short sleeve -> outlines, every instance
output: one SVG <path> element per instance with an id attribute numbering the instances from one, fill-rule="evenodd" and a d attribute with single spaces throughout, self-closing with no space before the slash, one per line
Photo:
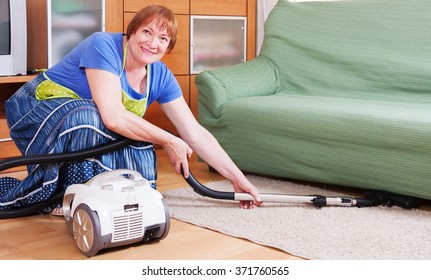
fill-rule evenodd
<path id="1" fill-rule="evenodd" d="M 122 51 L 120 51 L 115 41 L 108 33 L 99 32 L 92 35 L 83 47 L 82 52 L 79 63 L 79 68 L 90 68 L 104 70 L 108 71 L 118 76 L 120 75 L 122 67 Z"/>
<path id="2" fill-rule="evenodd" d="M 151 72 L 152 70 L 151 79 L 151 86 L 150 96 L 153 100 L 157 100 L 161 104 L 169 102 L 178 98 L 182 96 L 182 91 L 179 84 L 177 80 L 173 74 L 163 62 L 158 62 L 151 65 Z"/>

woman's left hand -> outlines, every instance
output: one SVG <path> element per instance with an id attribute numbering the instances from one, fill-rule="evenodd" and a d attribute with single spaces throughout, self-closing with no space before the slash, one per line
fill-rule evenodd
<path id="1" fill-rule="evenodd" d="M 188 160 L 192 155 L 193 151 L 188 145 L 188 144 L 181 139 L 177 137 L 172 135 L 172 140 L 162 145 L 169 158 L 172 165 L 174 167 L 177 174 L 184 172 L 184 176 L 186 179 L 189 175 L 189 171 Z"/>

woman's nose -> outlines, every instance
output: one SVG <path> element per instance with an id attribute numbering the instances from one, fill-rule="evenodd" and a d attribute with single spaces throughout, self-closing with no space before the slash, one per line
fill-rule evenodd
<path id="1" fill-rule="evenodd" d="M 151 36 L 153 37 L 150 37 L 148 41 L 148 45 L 152 48 L 157 48 L 158 44 L 158 38 L 155 36 Z"/>

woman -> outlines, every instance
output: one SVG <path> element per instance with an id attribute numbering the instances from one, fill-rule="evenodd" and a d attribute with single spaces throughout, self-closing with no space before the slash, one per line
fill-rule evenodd
<path id="1" fill-rule="evenodd" d="M 194 151 L 204 160 L 232 183 L 235 192 L 249 192 L 257 202 L 240 201 L 240 208 L 252 208 L 260 204 L 258 191 L 246 178 L 223 150 L 214 137 L 196 121 L 182 96 L 181 90 L 173 75 L 159 59 L 174 48 L 177 38 L 177 25 L 173 13 L 163 6 L 153 5 L 140 10 L 128 25 L 127 34 L 100 32 L 93 34 L 82 42 L 57 64 L 22 87 L 5 103 L 8 123 L 11 135 L 23 155 L 70 152 L 91 147 L 123 137 L 139 140 L 141 144 L 131 145 L 98 157 L 62 164 L 38 165 L 28 166 L 29 176 L 22 181 L 7 178 L 0 181 L 0 209 L 17 207 L 45 201 L 71 184 L 84 182 L 102 172 L 113 169 L 125 168 L 139 171 L 154 187 L 157 173 L 155 152 L 152 144 L 162 145 L 178 175 L 183 168 L 185 177 L 189 176 L 188 159 Z M 143 119 L 146 107 L 155 100 L 179 132 L 181 139 Z M 52 211 L 53 207 L 48 207 L 44 212 Z"/>

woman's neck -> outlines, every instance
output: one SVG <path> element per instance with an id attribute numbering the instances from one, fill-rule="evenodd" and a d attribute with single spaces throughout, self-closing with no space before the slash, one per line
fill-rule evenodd
<path id="1" fill-rule="evenodd" d="M 146 89 L 147 73 L 146 65 L 144 65 L 137 63 L 133 56 L 129 46 L 126 39 L 124 39 L 123 48 L 123 52 L 125 56 L 125 68 L 126 76 L 130 86 L 138 93 L 144 93 Z"/>

